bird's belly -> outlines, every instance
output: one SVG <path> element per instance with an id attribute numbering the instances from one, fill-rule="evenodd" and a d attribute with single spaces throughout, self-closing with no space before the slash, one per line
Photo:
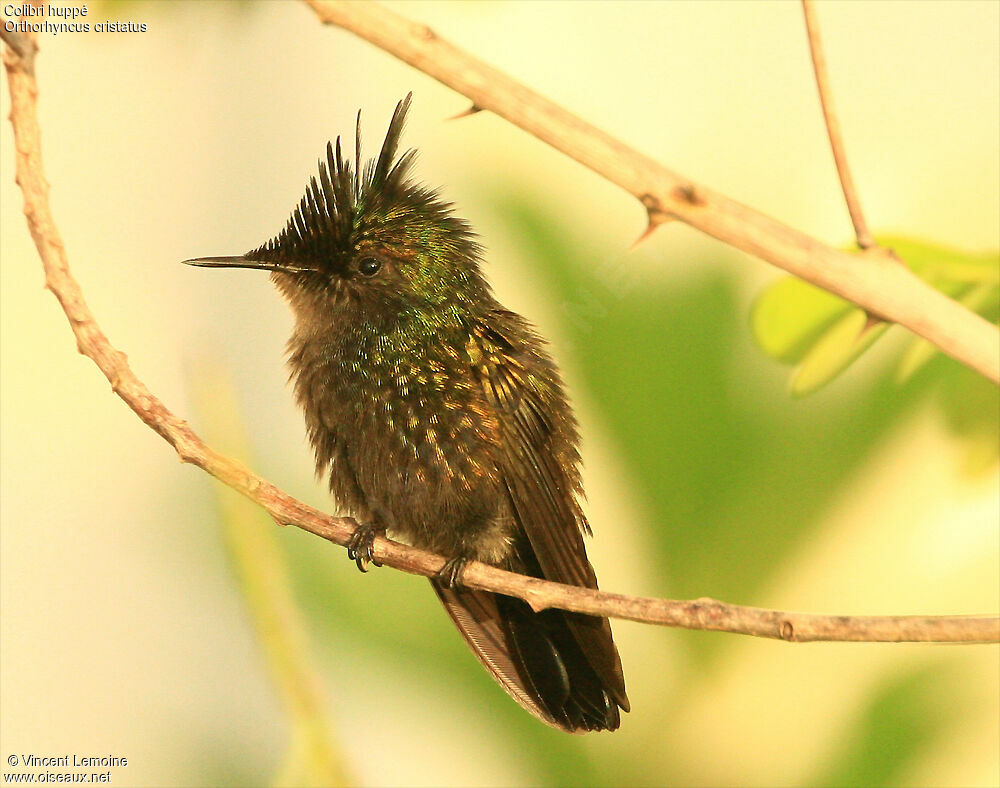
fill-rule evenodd
<path id="1" fill-rule="evenodd" d="M 331 474 L 350 473 L 362 494 L 367 511 L 399 539 L 445 555 L 461 555 L 500 564 L 509 550 L 513 526 L 494 442 L 495 422 L 477 403 L 435 396 L 434 390 L 405 401 L 384 389 L 379 396 L 366 397 L 367 405 L 361 408 L 358 398 L 327 409 L 323 419 L 326 428 L 336 432 L 345 449 L 345 463 L 330 465 Z M 338 488 L 337 480 L 331 478 L 331 488 Z"/>

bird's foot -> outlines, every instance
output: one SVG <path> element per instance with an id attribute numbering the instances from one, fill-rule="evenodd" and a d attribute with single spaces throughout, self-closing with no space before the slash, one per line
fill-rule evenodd
<path id="1" fill-rule="evenodd" d="M 385 536 L 386 530 L 383 526 L 368 524 L 359 524 L 347 545 L 349 559 L 354 560 L 359 570 L 366 573 L 368 563 L 378 567 L 383 565 L 374 557 L 374 541 L 377 536 Z"/>
<path id="2" fill-rule="evenodd" d="M 442 586 L 448 589 L 462 588 L 461 576 L 469 559 L 464 557 L 456 557 L 447 560 L 441 570 L 437 573 L 435 577 Z"/>

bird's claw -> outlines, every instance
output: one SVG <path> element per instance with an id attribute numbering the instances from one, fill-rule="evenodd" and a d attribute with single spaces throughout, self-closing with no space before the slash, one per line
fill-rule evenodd
<path id="1" fill-rule="evenodd" d="M 461 576 L 469 559 L 462 557 L 456 557 L 447 560 L 443 567 L 435 576 L 439 583 L 444 587 L 448 589 L 462 588 Z"/>
<path id="2" fill-rule="evenodd" d="M 385 535 L 385 528 L 376 525 L 364 524 L 357 526 L 347 546 L 348 557 L 355 562 L 360 572 L 367 572 L 367 567 L 369 563 L 377 567 L 383 566 L 374 556 L 374 541 L 376 537 Z"/>

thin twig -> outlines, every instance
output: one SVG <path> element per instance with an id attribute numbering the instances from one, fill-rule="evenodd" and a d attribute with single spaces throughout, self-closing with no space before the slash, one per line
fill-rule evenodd
<path id="1" fill-rule="evenodd" d="M 11 120 L 15 135 L 17 181 L 23 191 L 28 226 L 42 260 L 47 288 L 56 296 L 66 314 L 81 353 L 93 360 L 111 383 L 112 389 L 139 417 L 173 446 L 182 461 L 196 465 L 263 507 L 277 523 L 296 526 L 344 547 L 358 526 L 352 518 L 330 517 L 291 497 L 241 464 L 209 448 L 184 421 L 176 417 L 133 373 L 124 354 L 114 348 L 98 326 L 70 272 L 66 251 L 52 216 L 42 164 L 37 108 L 37 86 L 28 60 L 7 47 L 2 53 L 11 92 Z M 1000 642 L 1000 618 L 956 616 L 938 617 L 861 617 L 810 615 L 725 604 L 711 599 L 684 601 L 635 597 L 558 584 L 508 572 L 474 561 L 465 568 L 462 579 L 467 587 L 498 592 L 524 599 L 534 609 L 558 608 L 576 612 L 691 629 L 724 631 L 795 642 L 822 640 L 836 641 L 925 642 L 973 643 Z M 414 574 L 429 576 L 437 574 L 446 562 L 441 556 L 382 538 L 375 539 L 374 555 L 382 564 Z"/>
<path id="2" fill-rule="evenodd" d="M 853 224 L 858 245 L 862 249 L 867 249 L 875 245 L 863 213 L 848 163 L 839 121 L 835 112 L 827 68 L 812 0 L 802 0 L 802 5 L 811 56 L 823 113 L 832 151 L 848 210 Z"/>
<path id="3" fill-rule="evenodd" d="M 917 278 L 888 251 L 874 247 L 856 255 L 840 251 L 674 172 L 639 153 L 490 66 L 447 42 L 427 26 L 409 20 L 372 3 L 349 0 L 305 0 L 323 22 L 346 29 L 464 95 L 479 109 L 494 112 L 626 190 L 643 204 L 652 228 L 674 217 L 728 244 L 767 261 L 865 309 L 869 315 L 901 324 L 994 382 L 1000 384 L 1000 332 L 998 328 Z"/>

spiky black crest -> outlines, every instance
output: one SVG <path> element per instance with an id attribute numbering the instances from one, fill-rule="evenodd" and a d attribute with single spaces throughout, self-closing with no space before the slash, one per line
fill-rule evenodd
<path id="1" fill-rule="evenodd" d="M 396 159 L 396 153 L 412 96 L 411 92 L 397 104 L 378 158 L 369 161 L 361 174 L 360 110 L 358 114 L 354 163 L 344 160 L 339 135 L 334 145 L 328 143 L 326 162 L 319 161 L 319 179 L 312 177 L 305 195 L 279 235 L 254 251 L 247 254 L 247 258 L 283 263 L 329 259 L 348 252 L 364 233 L 366 218 L 386 214 L 388 208 L 405 196 L 427 204 L 436 203 L 435 195 L 406 180 L 407 173 L 417 151 L 410 149 Z M 447 208 L 438 202 L 434 208 Z"/>

